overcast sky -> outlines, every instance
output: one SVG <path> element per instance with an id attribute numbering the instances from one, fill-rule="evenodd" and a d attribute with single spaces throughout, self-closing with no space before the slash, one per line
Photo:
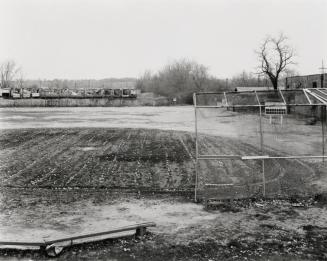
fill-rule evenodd
<path id="1" fill-rule="evenodd" d="M 210 73 L 219 78 L 228 78 L 244 70 L 254 72 L 257 64 L 257 59 L 254 51 L 266 35 L 277 35 L 281 32 L 287 35 L 297 54 L 297 70 L 302 74 L 318 73 L 323 58 L 327 63 L 327 0 L 218 0 L 214 1 L 204 0 L 111 0 L 0 0 L 0 60 L 13 59 L 22 67 L 26 78 L 43 79 L 63 78 L 74 79 L 82 78 L 131 77 L 138 77 L 146 70 L 156 71 L 168 62 L 184 57 L 193 59 L 209 67 Z"/>

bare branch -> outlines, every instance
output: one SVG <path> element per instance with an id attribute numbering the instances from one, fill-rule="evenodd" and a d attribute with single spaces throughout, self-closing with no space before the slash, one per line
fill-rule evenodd
<path id="1" fill-rule="evenodd" d="M 21 71 L 21 68 L 17 67 L 15 62 L 10 60 L 1 64 L 0 69 L 0 88 L 8 88 L 14 85 L 14 81 Z"/>
<path id="2" fill-rule="evenodd" d="M 267 75 L 271 81 L 274 89 L 278 89 L 278 80 L 280 75 L 286 70 L 289 65 L 294 64 L 293 59 L 295 55 L 293 50 L 287 43 L 288 38 L 284 34 L 280 34 L 278 38 L 273 38 L 269 36 L 266 37 L 263 43 L 260 47 L 259 51 L 256 52 L 259 58 L 260 64 L 259 70 L 261 74 Z"/>

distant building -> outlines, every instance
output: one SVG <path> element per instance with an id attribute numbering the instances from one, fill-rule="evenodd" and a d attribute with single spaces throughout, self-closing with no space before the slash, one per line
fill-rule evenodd
<path id="1" fill-rule="evenodd" d="M 311 75 L 299 76 L 286 77 L 285 83 L 286 89 L 294 89 L 313 88 L 327 88 L 327 73 L 323 73 L 325 74 L 315 74 Z"/>
<path id="2" fill-rule="evenodd" d="M 247 86 L 245 87 L 241 86 L 237 86 L 236 88 L 238 92 L 251 91 L 262 91 L 273 90 L 273 87 L 271 86 Z M 280 87 L 277 89 L 284 89 L 284 87 Z"/>

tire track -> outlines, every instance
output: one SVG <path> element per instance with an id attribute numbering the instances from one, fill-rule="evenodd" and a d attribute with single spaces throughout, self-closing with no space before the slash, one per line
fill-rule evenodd
<path id="1" fill-rule="evenodd" d="M 63 157 L 65 157 L 65 152 L 69 151 L 72 146 L 78 143 L 79 143 L 79 139 L 75 134 L 74 132 L 72 133 L 67 133 L 57 138 L 54 142 L 50 142 L 51 146 L 51 152 L 46 154 L 40 158 L 40 162 L 39 162 L 41 166 L 45 164 L 50 168 L 49 169 L 45 174 L 43 171 L 39 172 L 38 173 L 35 169 L 33 172 L 33 176 L 27 181 L 33 185 L 37 185 L 39 179 L 46 180 L 46 178 L 50 177 L 62 164 L 61 159 Z M 54 165 L 53 164 L 55 165 L 52 169 L 49 167 Z M 69 158 L 65 161 L 67 162 L 70 160 Z M 68 137 L 64 140 L 63 137 Z M 60 142 L 56 142 L 57 141 L 61 141 Z M 73 137 L 70 136 L 74 135 Z M 39 169 L 42 170 L 42 168 Z M 84 133 L 86 132 L 85 130 Z"/>
<path id="2" fill-rule="evenodd" d="M 12 183 L 18 178 L 21 176 L 26 176 L 26 174 L 24 175 L 22 174 L 27 173 L 33 173 L 33 169 L 37 168 L 37 165 L 44 165 L 44 159 L 47 159 L 52 158 L 56 155 L 60 153 L 53 150 L 53 146 L 51 146 L 51 153 L 49 150 L 49 144 L 58 144 L 59 141 L 63 142 L 63 138 L 69 134 L 63 134 L 62 136 L 58 137 L 53 140 L 49 139 L 49 142 L 45 145 L 43 146 L 48 148 L 48 150 L 45 149 L 43 154 L 42 152 L 41 157 L 37 157 L 37 159 L 32 162 L 25 167 L 26 168 L 21 168 L 19 171 L 4 179 L 4 183 L 8 183 L 8 182 Z M 69 145 L 70 141 L 66 143 Z M 21 157 L 18 158 L 21 159 Z M 26 159 L 23 160 L 26 161 Z"/>

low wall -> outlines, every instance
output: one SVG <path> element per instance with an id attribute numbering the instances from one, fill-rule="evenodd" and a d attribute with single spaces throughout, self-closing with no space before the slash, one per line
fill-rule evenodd
<path id="1" fill-rule="evenodd" d="M 288 115 L 292 115 L 300 119 L 306 119 L 310 121 L 312 120 L 314 121 L 312 122 L 321 121 L 322 118 L 322 110 L 327 108 L 324 106 L 317 106 L 319 105 L 313 106 L 293 106 L 289 105 L 291 106 L 287 106 L 287 113 Z M 231 107 L 227 108 L 227 110 L 235 112 L 244 113 L 255 113 L 259 116 L 259 107 Z M 265 114 L 264 107 L 262 113 Z M 326 115 L 327 111 L 324 115 Z"/>
<path id="2" fill-rule="evenodd" d="M 62 98 L 40 99 L 8 99 L 0 98 L 0 107 L 108 107 L 131 106 L 162 106 L 169 105 L 169 100 L 164 98 L 156 99 L 148 99 L 140 98 L 142 99 L 134 98 L 124 98 L 120 99 L 104 98 Z"/>
<path id="3" fill-rule="evenodd" d="M 304 117 L 313 117 L 317 119 L 318 120 L 320 120 L 322 116 L 322 111 L 324 108 L 324 106 L 293 106 L 295 107 L 291 107 L 290 112 L 291 113 Z"/>

